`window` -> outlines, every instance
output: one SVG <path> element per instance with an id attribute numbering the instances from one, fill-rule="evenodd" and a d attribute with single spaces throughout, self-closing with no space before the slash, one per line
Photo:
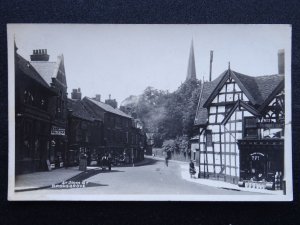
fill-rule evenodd
<path id="1" fill-rule="evenodd" d="M 206 143 L 208 147 L 211 147 L 212 145 L 212 131 L 210 130 L 206 130 Z"/>
<path id="2" fill-rule="evenodd" d="M 255 117 L 245 117 L 244 120 L 244 138 L 250 139 L 254 139 L 258 138 L 257 120 Z"/>
<path id="3" fill-rule="evenodd" d="M 30 105 L 32 105 L 34 101 L 34 97 L 33 97 L 32 93 L 26 90 L 24 92 L 24 103 Z"/>

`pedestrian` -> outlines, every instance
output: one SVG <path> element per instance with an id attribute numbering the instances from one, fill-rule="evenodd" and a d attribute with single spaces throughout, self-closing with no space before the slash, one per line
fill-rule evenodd
<path id="1" fill-rule="evenodd" d="M 168 160 L 169 158 L 167 153 L 166 151 L 165 158 L 165 163 L 168 168 Z"/>
<path id="2" fill-rule="evenodd" d="M 109 153 L 107 158 L 109 171 L 111 171 L 112 158 L 111 153 Z"/>
<path id="3" fill-rule="evenodd" d="M 196 172 L 196 170 L 193 162 L 191 159 L 189 166 L 189 170 L 191 178 L 194 176 L 195 176 Z"/>

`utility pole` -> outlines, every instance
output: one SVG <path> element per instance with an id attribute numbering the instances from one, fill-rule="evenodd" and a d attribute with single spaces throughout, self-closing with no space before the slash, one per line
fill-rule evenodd
<path id="1" fill-rule="evenodd" d="M 211 49 L 210 54 L 210 66 L 209 77 L 209 81 L 213 80 L 212 79 L 212 68 L 213 56 L 213 52 Z"/>
<path id="2" fill-rule="evenodd" d="M 201 135 L 204 129 L 205 128 L 199 128 L 199 167 L 198 178 L 200 178 L 201 174 L 201 165 L 200 167 L 201 159 Z M 200 98 L 198 107 L 198 109 L 201 103 L 203 91 L 204 83 L 204 77 L 203 75 L 202 85 L 199 100 Z"/>

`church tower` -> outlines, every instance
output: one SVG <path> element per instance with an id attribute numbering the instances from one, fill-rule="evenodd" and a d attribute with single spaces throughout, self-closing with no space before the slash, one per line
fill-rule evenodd
<path id="1" fill-rule="evenodd" d="M 196 79 L 196 72 L 195 63 L 194 52 L 193 41 L 192 39 L 190 50 L 188 65 L 187 74 L 186 80 L 195 79 Z"/>

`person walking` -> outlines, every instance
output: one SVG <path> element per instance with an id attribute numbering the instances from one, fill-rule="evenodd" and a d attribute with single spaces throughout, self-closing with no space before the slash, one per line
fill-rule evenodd
<path id="1" fill-rule="evenodd" d="M 111 171 L 112 157 L 111 153 L 109 153 L 107 157 L 108 165 L 109 171 Z"/>
<path id="2" fill-rule="evenodd" d="M 191 178 L 195 176 L 196 172 L 195 166 L 193 161 L 191 159 L 189 166 L 189 170 Z"/>
<path id="3" fill-rule="evenodd" d="M 167 152 L 166 151 L 165 158 L 165 163 L 168 168 L 168 161 L 169 157 Z"/>

